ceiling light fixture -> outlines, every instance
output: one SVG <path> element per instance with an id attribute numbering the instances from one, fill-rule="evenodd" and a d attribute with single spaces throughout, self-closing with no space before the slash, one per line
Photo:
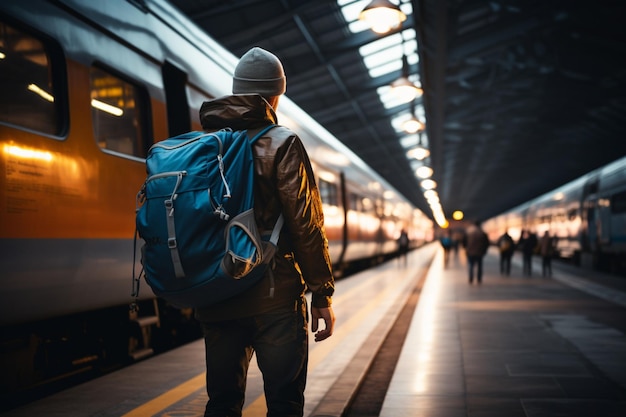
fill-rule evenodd
<path id="1" fill-rule="evenodd" d="M 437 184 L 434 180 L 430 179 L 426 179 L 420 182 L 421 187 L 426 190 L 431 190 L 436 188 Z"/>
<path id="2" fill-rule="evenodd" d="M 430 156 L 430 152 L 429 149 L 424 146 L 423 147 L 421 133 L 418 133 L 418 145 L 408 151 L 407 152 L 407 156 L 411 158 L 414 158 L 421 161 Z"/>
<path id="3" fill-rule="evenodd" d="M 433 173 L 434 172 L 432 168 L 426 165 L 422 165 L 424 166 L 419 167 L 415 172 L 418 178 L 425 179 L 432 177 Z"/>
<path id="4" fill-rule="evenodd" d="M 404 122 L 403 123 L 403 130 L 408 133 L 416 133 L 422 130 L 424 130 L 425 126 L 421 121 L 414 116 L 412 116 L 412 117 Z"/>
<path id="5" fill-rule="evenodd" d="M 411 134 L 419 132 L 425 129 L 424 123 L 419 120 L 415 114 L 415 101 L 413 100 L 410 107 L 411 118 L 403 122 L 402 128 L 406 132 Z"/>
<path id="6" fill-rule="evenodd" d="M 420 145 L 417 146 L 407 151 L 407 156 L 411 158 L 414 158 L 421 161 L 428 157 L 430 154 L 429 150 L 424 147 Z"/>
<path id="7" fill-rule="evenodd" d="M 423 194 L 426 199 L 432 198 L 434 197 L 438 197 L 438 195 L 436 191 L 434 190 L 425 190 Z"/>
<path id="8" fill-rule="evenodd" d="M 390 30 L 398 28 L 407 17 L 398 6 L 387 0 L 373 0 L 363 9 L 359 15 L 359 20 L 366 21 L 374 32 L 382 34 L 389 32 Z"/>
<path id="9" fill-rule="evenodd" d="M 423 93 L 422 89 L 418 87 L 412 82 L 409 79 L 409 67 L 407 58 L 405 53 L 403 51 L 402 60 L 402 73 L 401 77 L 394 81 L 391 85 L 391 91 L 403 104 L 412 101 Z"/>

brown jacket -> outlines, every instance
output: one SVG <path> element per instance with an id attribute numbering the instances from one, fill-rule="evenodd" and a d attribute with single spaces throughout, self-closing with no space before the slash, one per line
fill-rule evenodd
<path id="1" fill-rule="evenodd" d="M 471 225 L 468 229 L 466 233 L 465 247 L 467 256 L 478 256 L 482 257 L 486 254 L 489 246 L 489 240 L 487 235 L 482 229 L 475 225 Z"/>
<path id="2" fill-rule="evenodd" d="M 227 320 L 259 314 L 286 307 L 295 306 L 295 301 L 302 296 L 307 288 L 312 291 L 312 304 L 317 307 L 329 307 L 334 289 L 334 282 L 325 231 L 321 201 L 307 153 L 297 135 L 286 127 L 278 126 L 262 136 L 253 146 L 255 162 L 255 216 L 260 232 L 270 231 L 282 211 L 285 221 L 278 243 L 278 249 L 273 267 L 274 283 L 274 294 L 270 297 L 271 279 L 267 276 L 248 291 L 216 305 L 196 310 L 196 317 L 203 321 Z M 277 123 L 277 117 L 271 106 L 258 94 L 227 96 L 204 102 L 200 111 L 200 118 L 204 130 L 213 131 L 225 128 L 236 130 L 258 130 L 271 123 Z"/>

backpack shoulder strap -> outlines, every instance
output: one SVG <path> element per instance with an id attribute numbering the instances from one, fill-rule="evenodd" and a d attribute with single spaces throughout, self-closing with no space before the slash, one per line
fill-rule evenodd
<path id="1" fill-rule="evenodd" d="M 269 242 L 276 246 L 279 239 L 280 232 L 284 223 L 284 218 L 282 212 L 278 218 L 274 226 L 270 237 Z M 250 143 L 252 144 L 266 133 L 272 129 L 280 126 L 275 124 L 271 124 L 264 127 L 254 134 L 250 139 Z M 256 129 L 248 131 L 249 135 L 253 133 Z"/>
<path id="2" fill-rule="evenodd" d="M 256 129 L 249 130 L 248 132 L 248 136 L 251 144 L 252 144 L 266 133 L 272 129 L 273 128 L 279 126 L 275 124 L 271 124 L 267 126 L 266 126 L 250 137 L 250 134 L 254 132 Z"/>

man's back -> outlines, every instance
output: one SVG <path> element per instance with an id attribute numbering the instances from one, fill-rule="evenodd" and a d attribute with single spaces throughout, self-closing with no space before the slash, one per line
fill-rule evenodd
<path id="1" fill-rule="evenodd" d="M 486 252 L 489 244 L 487 236 L 485 232 L 481 230 L 478 226 L 472 226 L 467 230 L 466 241 L 467 241 L 466 248 L 466 252 L 468 256 L 483 256 Z"/>
<path id="2" fill-rule="evenodd" d="M 214 306 L 195 310 L 196 317 L 202 324 L 205 340 L 207 405 L 204 415 L 240 415 L 244 403 L 247 371 L 253 351 L 263 376 L 268 415 L 303 415 L 304 391 L 307 375 L 309 317 L 316 342 L 332 336 L 335 319 L 331 304 L 334 290 L 334 281 L 324 228 L 322 204 L 307 153 L 297 135 L 285 127 L 275 127 L 253 144 L 255 221 L 261 232 L 269 230 L 281 213 L 286 223 L 281 232 L 273 261 L 264 279 L 248 290 Z M 210 131 L 226 128 L 237 130 L 260 129 L 277 121 L 275 110 L 286 87 L 286 79 L 280 60 L 268 51 L 255 47 L 244 54 L 235 68 L 233 79 L 233 94 L 204 102 L 200 114 L 203 130 Z M 307 301 L 303 294 L 307 288 L 311 291 L 310 316 L 307 311 Z M 326 327 L 317 327 L 320 320 Z"/>

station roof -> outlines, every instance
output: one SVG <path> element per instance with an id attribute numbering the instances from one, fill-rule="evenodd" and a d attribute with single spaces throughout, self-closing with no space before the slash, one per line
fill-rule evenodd
<path id="1" fill-rule="evenodd" d="M 440 200 L 447 218 L 455 210 L 463 210 L 467 219 L 485 220 L 577 178 L 626 154 L 626 2 L 611 0 L 411 0 L 394 1 L 410 12 L 400 28 L 381 36 L 369 30 L 354 31 L 354 9 L 362 9 L 369 1 L 337 0 L 169 0 L 237 57 L 256 45 L 271 51 L 281 58 L 287 75 L 287 96 L 319 122 L 425 213 L 432 215 L 414 170 L 421 163 L 407 156 L 406 151 L 418 142 L 418 134 L 408 135 L 397 128 L 395 118 L 415 113 L 427 124 L 420 141 L 432 151 L 426 163 L 432 166 Z M 402 48 L 392 47 L 401 41 L 408 60 L 409 73 L 425 92 L 411 104 L 386 107 L 378 94 L 402 73 Z M 381 68 L 387 58 L 375 54 L 368 63 L 362 56 L 383 37 L 389 42 L 384 50 L 395 51 L 395 70 L 380 75 L 370 71 Z M 346 7 L 353 7 L 352 17 L 348 17 Z"/>

